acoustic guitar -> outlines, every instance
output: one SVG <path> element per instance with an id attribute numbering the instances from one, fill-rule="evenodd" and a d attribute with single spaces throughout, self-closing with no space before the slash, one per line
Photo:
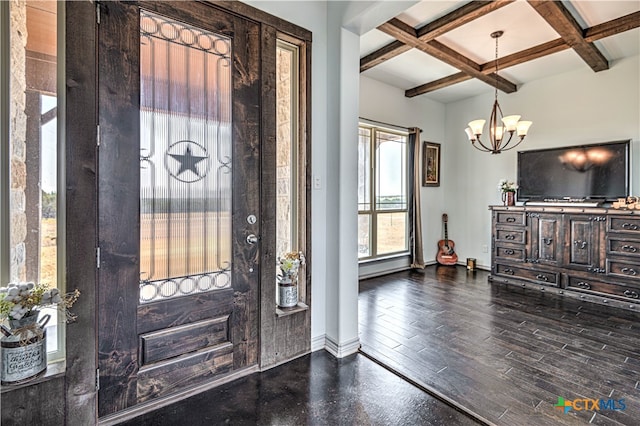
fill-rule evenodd
<path id="1" fill-rule="evenodd" d="M 448 215 L 443 213 L 442 218 L 444 225 L 444 238 L 438 242 L 438 252 L 436 258 L 438 263 L 442 265 L 457 265 L 458 257 L 454 250 L 455 244 L 453 240 L 448 239 L 448 231 L 447 227 L 448 219 Z"/>

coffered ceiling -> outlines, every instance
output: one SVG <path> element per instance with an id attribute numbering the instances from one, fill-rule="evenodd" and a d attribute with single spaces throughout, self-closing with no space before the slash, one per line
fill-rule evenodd
<path id="1" fill-rule="evenodd" d="M 495 42 L 490 35 L 494 31 L 505 31 L 499 41 L 499 68 L 497 85 L 502 92 L 511 93 L 524 84 L 556 74 L 581 69 L 597 72 L 605 72 L 623 58 L 636 57 L 640 54 L 640 1 L 536 1 L 532 0 L 458 1 L 440 1 L 426 0 L 412 6 L 399 15 L 362 36 L 360 50 L 362 75 L 381 81 L 404 90 L 407 97 L 424 96 L 440 102 L 447 103 L 491 91 L 496 83 L 495 72 Z"/>

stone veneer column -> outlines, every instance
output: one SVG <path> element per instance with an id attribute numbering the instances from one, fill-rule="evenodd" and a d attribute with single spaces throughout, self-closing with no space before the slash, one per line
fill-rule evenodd
<path id="1" fill-rule="evenodd" d="M 25 243 L 27 229 L 25 209 L 26 169 L 26 133 L 27 119 L 25 111 L 26 101 L 26 55 L 27 31 L 26 0 L 11 0 L 10 5 L 11 46 L 10 55 L 10 151 L 11 158 L 10 171 L 10 277 L 12 281 L 26 279 L 25 258 L 26 260 Z"/>

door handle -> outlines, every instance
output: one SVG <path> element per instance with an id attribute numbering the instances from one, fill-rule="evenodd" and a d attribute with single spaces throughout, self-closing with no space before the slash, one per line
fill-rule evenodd
<path id="1" fill-rule="evenodd" d="M 249 234 L 246 238 L 246 242 L 250 245 L 254 245 L 258 243 L 259 239 L 255 234 Z"/>

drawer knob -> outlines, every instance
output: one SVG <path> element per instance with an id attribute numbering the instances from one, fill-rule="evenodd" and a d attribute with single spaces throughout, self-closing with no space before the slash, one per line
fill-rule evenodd
<path id="1" fill-rule="evenodd" d="M 538 274 L 536 277 L 536 279 L 541 280 L 546 282 L 548 281 L 548 277 L 546 275 Z"/>
<path id="2" fill-rule="evenodd" d="M 623 229 L 632 230 L 637 230 L 639 229 L 638 225 L 629 223 L 624 223 L 621 225 Z"/>
<path id="3" fill-rule="evenodd" d="M 621 272 L 628 275 L 635 276 L 637 273 L 635 269 L 626 267 L 621 269 Z"/>
<path id="4" fill-rule="evenodd" d="M 576 240 L 574 241 L 574 245 L 578 247 L 580 249 L 585 249 L 588 243 L 586 241 Z"/>
<path id="5" fill-rule="evenodd" d="M 636 299 L 640 298 L 640 296 L 637 291 L 625 290 L 623 294 L 627 297 Z"/>
<path id="6" fill-rule="evenodd" d="M 635 253 L 637 252 L 637 248 L 634 246 L 629 245 L 625 245 L 620 248 L 624 251 L 630 252 L 631 253 Z"/>
<path id="7" fill-rule="evenodd" d="M 576 284 L 577 287 L 587 290 L 591 289 L 591 285 L 585 282 L 583 282 L 581 281 Z"/>
<path id="8" fill-rule="evenodd" d="M 505 248 L 504 253 L 508 255 L 513 255 L 515 253 L 513 249 L 506 249 Z"/>
<path id="9" fill-rule="evenodd" d="M 507 222 L 511 223 L 516 222 L 516 218 L 512 217 L 507 217 L 506 219 L 506 223 Z"/>
<path id="10" fill-rule="evenodd" d="M 507 234 L 506 236 L 505 234 L 505 239 L 508 240 L 513 240 L 515 239 L 515 235 L 511 234 Z"/>
<path id="11" fill-rule="evenodd" d="M 547 238 L 542 238 L 542 242 L 543 241 L 545 245 L 551 245 L 553 241 L 553 239 Z"/>
<path id="12" fill-rule="evenodd" d="M 504 273 L 510 275 L 514 275 L 514 271 L 512 269 L 508 268 L 506 268 L 505 270 L 504 268 Z"/>

